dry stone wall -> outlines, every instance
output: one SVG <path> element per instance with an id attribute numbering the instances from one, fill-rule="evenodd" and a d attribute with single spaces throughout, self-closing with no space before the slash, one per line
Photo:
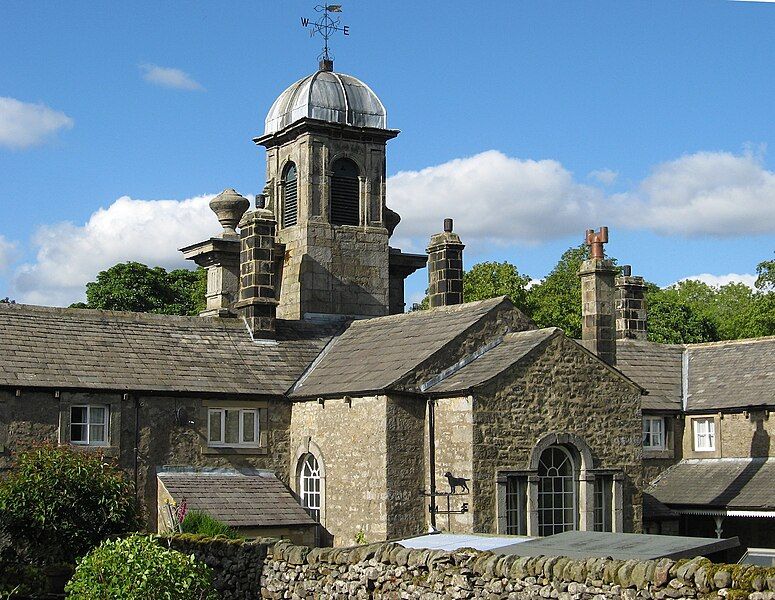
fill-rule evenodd
<path id="1" fill-rule="evenodd" d="M 627 561 L 604 558 L 576 559 L 543 556 L 531 557 L 506 556 L 466 549 L 453 552 L 438 550 L 412 550 L 390 542 L 350 548 L 309 548 L 282 541 L 237 542 L 177 535 L 168 542 L 173 548 L 194 555 L 216 571 L 215 581 L 219 594 L 224 600 L 256 598 L 333 599 L 417 599 L 426 600 L 486 598 L 490 600 L 509 599 L 608 600 L 724 599 L 733 600 L 775 600 L 775 570 L 750 566 L 713 564 L 708 559 Z"/>

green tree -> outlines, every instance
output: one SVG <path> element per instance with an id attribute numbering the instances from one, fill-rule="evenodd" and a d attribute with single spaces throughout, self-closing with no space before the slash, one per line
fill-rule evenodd
<path id="1" fill-rule="evenodd" d="M 120 470 L 97 454 L 64 447 L 42 445 L 19 455 L 14 467 L 0 482 L 0 526 L 13 544 L 5 550 L 7 560 L 35 564 L 72 563 L 106 538 L 134 531 L 139 525 L 133 489 Z"/>
<path id="2" fill-rule="evenodd" d="M 514 304 L 524 312 L 529 312 L 528 299 L 528 286 L 531 280 L 529 276 L 521 275 L 513 264 L 504 261 L 500 263 L 496 262 L 486 262 L 477 264 L 464 274 L 463 285 L 463 294 L 465 302 L 487 299 L 505 295 L 509 297 Z"/>
<path id="3" fill-rule="evenodd" d="M 567 335 L 577 338 L 581 337 L 581 285 L 578 273 L 582 263 L 588 256 L 588 246 L 582 245 L 570 248 L 564 252 L 559 261 L 549 274 L 537 284 L 530 288 L 528 295 L 528 303 L 531 308 L 530 315 L 539 327 L 558 327 L 564 330 Z"/>
<path id="4" fill-rule="evenodd" d="M 757 265 L 757 278 L 754 286 L 761 292 L 775 292 L 775 260 L 770 260 L 768 261 L 763 261 Z"/>
<path id="5" fill-rule="evenodd" d="M 661 289 L 650 284 L 647 298 L 648 306 L 648 339 L 655 342 L 676 344 L 704 342 L 718 340 L 718 331 L 715 323 L 708 315 L 698 311 L 686 299 L 681 297 L 680 290 L 676 288 Z"/>
<path id="6" fill-rule="evenodd" d="M 86 289 L 87 303 L 75 303 L 70 307 L 124 311 L 147 312 L 165 314 L 196 315 L 205 307 L 206 272 L 202 268 L 192 271 L 185 269 L 176 269 L 168 272 L 162 267 L 152 268 L 137 262 L 127 262 L 118 264 L 99 273 L 95 281 L 87 283 Z"/>

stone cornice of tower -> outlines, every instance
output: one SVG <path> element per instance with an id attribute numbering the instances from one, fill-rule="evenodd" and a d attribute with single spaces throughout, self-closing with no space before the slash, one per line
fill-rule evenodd
<path id="1" fill-rule="evenodd" d="M 287 127 L 274 133 L 264 135 L 253 138 L 253 143 L 267 148 L 279 145 L 292 140 L 304 133 L 320 133 L 338 138 L 366 142 L 371 141 L 383 143 L 400 135 L 400 130 L 394 129 L 385 129 L 366 127 L 361 127 L 339 123 L 333 123 L 317 119 L 306 117 L 293 123 Z"/>

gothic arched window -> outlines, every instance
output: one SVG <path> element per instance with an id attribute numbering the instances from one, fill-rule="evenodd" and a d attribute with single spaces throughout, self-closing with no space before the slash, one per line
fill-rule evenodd
<path id="1" fill-rule="evenodd" d="M 576 529 L 577 518 L 575 484 L 575 468 L 573 458 L 570 452 L 561 446 L 550 446 L 543 451 L 540 457 L 538 468 L 539 483 L 538 498 L 538 514 L 539 536 L 546 536 Z"/>
<path id="2" fill-rule="evenodd" d="M 313 454 L 307 453 L 300 458 L 299 479 L 299 483 L 298 490 L 303 506 L 307 508 L 312 516 L 316 521 L 320 522 L 321 518 L 322 481 L 320 465 Z"/>
<path id="3" fill-rule="evenodd" d="M 330 222 L 335 225 L 359 225 L 359 171 L 357 166 L 352 160 L 341 158 L 333 163 L 330 194 Z"/>
<path id="4" fill-rule="evenodd" d="M 289 163 L 285 168 L 282 180 L 282 203 L 283 227 L 288 227 L 296 224 L 298 217 L 298 195 L 297 170 L 294 163 Z"/>

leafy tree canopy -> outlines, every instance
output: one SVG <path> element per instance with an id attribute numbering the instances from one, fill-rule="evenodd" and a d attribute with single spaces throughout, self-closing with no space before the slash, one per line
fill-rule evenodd
<path id="1" fill-rule="evenodd" d="M 754 286 L 761 292 L 775 292 L 775 260 L 770 260 L 759 263 L 756 270 L 758 276 Z"/>
<path id="2" fill-rule="evenodd" d="M 529 276 L 521 275 L 515 266 L 505 261 L 501 263 L 495 262 L 486 262 L 477 264 L 464 274 L 463 287 L 464 302 L 488 299 L 504 295 L 508 296 L 517 307 L 524 311 L 528 312 L 528 286 L 531 280 Z"/>
<path id="3" fill-rule="evenodd" d="M 539 327 L 560 327 L 570 336 L 578 339 L 581 335 L 581 285 L 578 273 L 582 263 L 588 256 L 588 247 L 583 244 L 579 246 L 572 247 L 565 251 L 556 265 L 547 276 L 529 290 L 529 304 L 532 310 L 528 310 L 528 314 Z"/>
<path id="4" fill-rule="evenodd" d="M 99 273 L 95 281 L 86 284 L 87 303 L 75 303 L 70 307 L 125 311 L 148 312 L 164 314 L 196 315 L 205 307 L 206 272 L 201 267 L 194 271 L 179 268 L 168 272 L 162 267 L 152 268 L 137 262 L 126 262 L 117 264 Z"/>

